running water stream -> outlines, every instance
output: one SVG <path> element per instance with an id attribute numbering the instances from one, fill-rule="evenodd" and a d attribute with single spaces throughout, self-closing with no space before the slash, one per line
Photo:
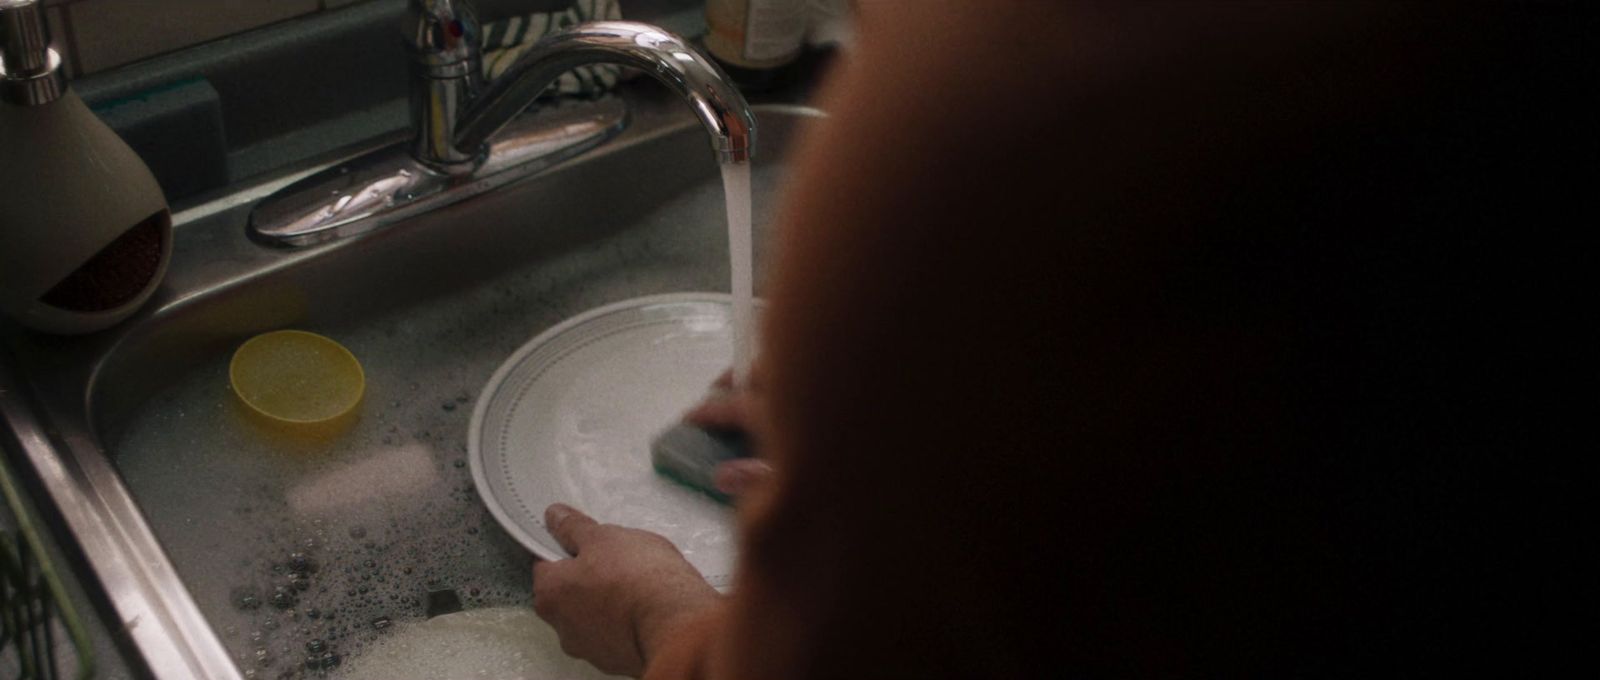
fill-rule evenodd
<path id="1" fill-rule="evenodd" d="M 755 337 L 753 325 L 753 250 L 751 219 L 751 193 L 750 164 L 746 162 L 722 163 L 721 168 L 726 204 L 731 278 L 733 340 L 733 380 L 736 387 L 743 387 L 747 385 L 755 350 Z"/>

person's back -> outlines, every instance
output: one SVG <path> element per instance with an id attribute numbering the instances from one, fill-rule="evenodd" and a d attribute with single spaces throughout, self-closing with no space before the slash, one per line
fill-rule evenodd
<path id="1" fill-rule="evenodd" d="M 1479 548 L 1502 504 L 1492 488 L 1528 488 L 1516 459 L 1534 440 L 1554 436 L 1550 368 L 1571 350 L 1544 314 L 1578 264 L 1566 233 L 1580 223 L 1595 134 L 1566 98 L 1593 84 L 1592 20 L 1565 6 L 1021 3 L 862 4 L 861 46 L 824 100 L 834 118 L 808 140 L 780 221 L 785 235 L 766 328 L 763 447 L 781 473 L 774 488 L 745 505 L 745 556 L 731 605 L 683 633 L 651 666 L 650 678 L 1053 677 L 1060 675 L 1332 676 L 1409 675 L 1477 650 L 1439 641 L 1470 632 L 1481 596 L 1499 597 L 1514 558 Z M 1474 590 L 1453 587 L 1463 575 L 1483 580 Z"/>

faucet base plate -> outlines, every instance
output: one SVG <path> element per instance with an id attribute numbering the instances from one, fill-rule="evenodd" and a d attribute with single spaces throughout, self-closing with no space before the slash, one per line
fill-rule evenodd
<path id="1" fill-rule="evenodd" d="M 491 143 L 481 163 L 451 173 L 422 164 L 409 153 L 410 144 L 398 144 L 326 169 L 294 183 L 257 205 L 250 215 L 248 231 L 251 240 L 274 246 L 303 246 L 370 231 L 426 211 L 449 205 L 544 170 L 591 149 L 620 133 L 629 121 L 626 103 L 615 96 L 588 102 L 569 102 L 528 111 L 505 127 Z"/>

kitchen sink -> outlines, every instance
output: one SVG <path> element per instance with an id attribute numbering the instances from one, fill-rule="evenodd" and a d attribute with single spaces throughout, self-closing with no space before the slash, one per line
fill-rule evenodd
<path id="1" fill-rule="evenodd" d="M 0 320 L 0 441 L 27 464 L 86 580 L 97 586 L 100 613 L 137 659 L 159 677 L 273 677 L 319 670 L 359 655 L 391 627 L 444 608 L 525 605 L 530 598 L 530 555 L 501 531 L 477 498 L 465 460 L 468 422 L 478 391 L 504 359 L 532 336 L 585 309 L 642 295 L 684 291 L 727 291 L 729 278 L 723 197 L 718 170 L 699 123 L 668 94 L 628 91 L 633 123 L 617 138 L 564 164 L 470 200 L 367 234 L 308 248 L 284 250 L 254 244 L 244 235 L 248 211 L 261 196 L 338 158 L 185 208 L 175 215 L 175 248 L 169 276 L 145 310 L 114 329 L 78 339 L 37 335 Z M 327 335 L 346 345 L 365 366 L 367 390 L 358 423 L 332 441 L 297 440 L 264 430 L 244 416 L 228 385 L 227 363 L 233 349 L 255 333 L 293 327 Z M 758 282 L 765 265 L 773 198 L 784 181 L 784 152 L 800 129 L 820 115 L 812 108 L 757 105 L 759 135 L 753 175 Z"/>

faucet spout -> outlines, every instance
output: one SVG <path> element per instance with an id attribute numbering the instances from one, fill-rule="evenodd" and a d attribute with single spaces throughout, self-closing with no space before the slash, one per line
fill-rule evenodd
<path id="1" fill-rule="evenodd" d="M 259 203 L 251 212 L 249 235 L 270 246 L 302 246 L 369 231 L 489 191 L 553 166 L 599 145 L 619 133 L 627 123 L 627 103 L 617 98 L 547 108 L 536 116 L 517 116 L 565 72 L 588 63 L 609 63 L 641 69 L 682 96 L 705 127 L 717 160 L 723 165 L 750 162 L 755 134 L 755 118 L 746 101 L 721 70 L 681 39 L 657 27 L 635 22 L 596 22 L 577 25 L 541 39 L 520 56 L 501 77 L 485 86 L 481 80 L 481 31 L 468 0 L 411 0 L 408 28 L 412 74 L 413 140 L 373 152 L 300 179 Z"/>
<path id="2" fill-rule="evenodd" d="M 484 146 L 491 137 L 538 97 L 556 79 L 576 66 L 600 62 L 632 67 L 649 74 L 684 98 L 706 129 L 719 162 L 748 162 L 754 141 L 755 119 L 745 100 L 720 69 L 679 38 L 648 24 L 618 21 L 581 24 L 542 39 L 477 96 L 457 124 L 454 140 L 456 149 L 469 154 Z"/>

